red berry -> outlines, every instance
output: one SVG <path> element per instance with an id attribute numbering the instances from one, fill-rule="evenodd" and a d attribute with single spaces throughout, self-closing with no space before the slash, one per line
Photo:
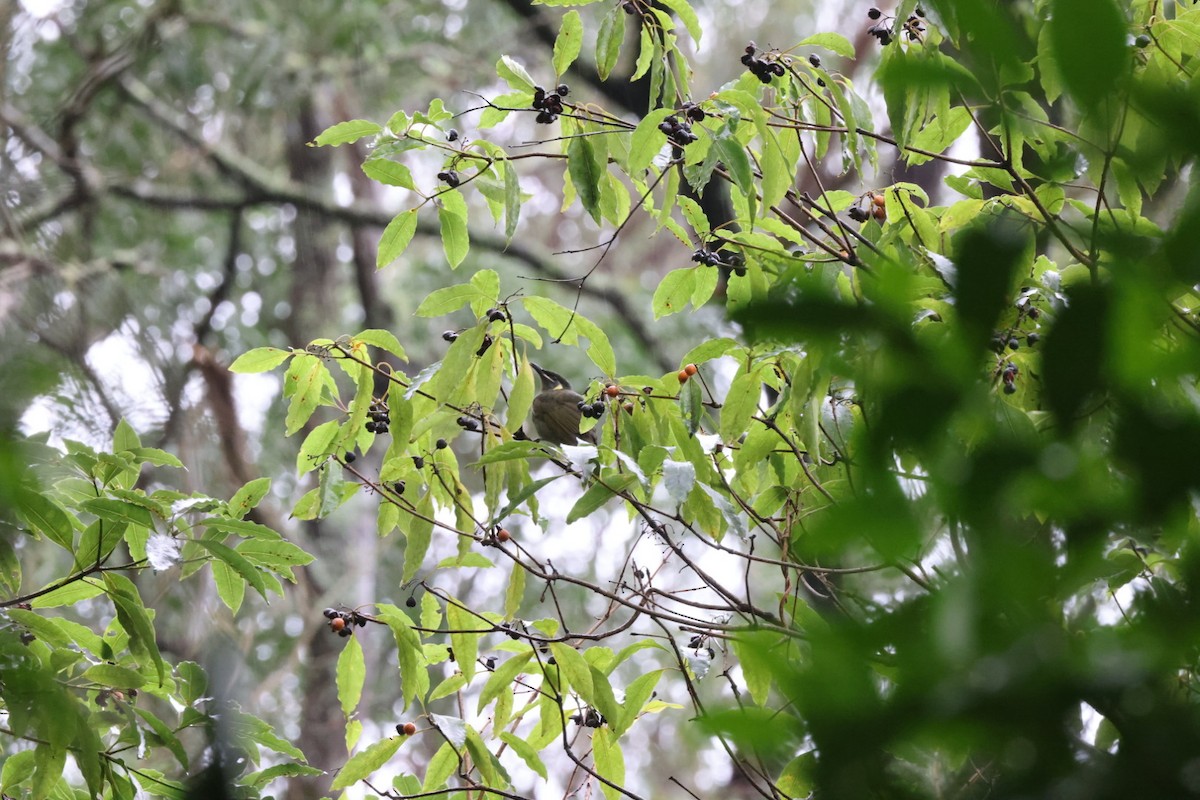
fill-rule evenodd
<path id="1" fill-rule="evenodd" d="M 677 375 L 678 380 L 680 384 L 686 383 L 689 377 L 690 377 L 686 370 L 680 370 Z"/>
<path id="2" fill-rule="evenodd" d="M 698 367 L 694 363 L 690 363 L 684 366 L 683 371 L 686 372 L 689 377 L 695 375 L 698 371 Z"/>
<path id="3" fill-rule="evenodd" d="M 501 542 L 505 542 L 510 541 L 511 537 L 511 533 L 505 528 L 501 528 L 496 532 L 496 537 L 497 541 Z"/>

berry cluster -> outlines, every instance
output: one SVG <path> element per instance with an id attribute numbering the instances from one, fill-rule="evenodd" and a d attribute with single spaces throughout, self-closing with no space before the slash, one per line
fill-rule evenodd
<path id="1" fill-rule="evenodd" d="M 868 192 L 863 198 L 870 198 L 868 209 L 858 205 L 851 207 L 847 213 L 851 219 L 863 223 L 873 216 L 877 221 L 882 222 L 886 220 L 886 200 L 883 194 Z"/>
<path id="2" fill-rule="evenodd" d="M 351 635 L 354 627 L 365 627 L 367 619 L 356 611 L 342 611 L 332 608 L 326 608 L 322 614 L 329 620 L 329 628 L 340 636 L 347 637 Z"/>
<path id="3" fill-rule="evenodd" d="M 535 121 L 541 124 L 548 124 L 554 122 L 565 110 L 561 99 L 569 94 L 569 86 L 561 82 L 552 92 L 548 93 L 545 88 L 539 85 L 534 87 L 534 91 L 532 103 L 532 108 L 539 111 Z"/>
<path id="4" fill-rule="evenodd" d="M 635 0 L 625 0 L 621 3 L 621 7 L 626 14 L 631 15 L 638 14 L 640 16 L 641 12 Z"/>
<path id="5" fill-rule="evenodd" d="M 693 252 L 691 260 L 705 266 L 730 268 L 737 276 L 746 276 L 745 258 L 740 252 L 732 250 L 719 250 L 715 251 L 702 247 Z"/>
<path id="6" fill-rule="evenodd" d="M 874 22 L 868 30 L 869 35 L 873 36 L 879 40 L 880 44 L 885 46 L 893 42 L 891 22 L 894 18 L 883 14 L 878 8 L 872 7 L 867 12 L 868 18 Z M 924 12 L 919 6 L 905 21 L 903 28 L 904 35 L 910 41 L 920 41 L 925 29 L 922 23 Z"/>
<path id="7" fill-rule="evenodd" d="M 488 309 L 485 313 L 485 315 L 490 322 L 502 322 L 507 320 L 507 316 L 503 310 L 494 307 Z"/>
<path id="8" fill-rule="evenodd" d="M 1005 366 L 1002 373 L 1002 378 L 1004 385 L 1003 391 L 1007 394 L 1012 394 L 1016 392 L 1015 380 L 1019 374 L 1019 368 L 1010 361 Z"/>
<path id="9" fill-rule="evenodd" d="M 376 400 L 371 403 L 368 413 L 368 420 L 365 427 L 368 432 L 379 434 L 384 434 L 388 433 L 389 427 L 389 409 L 385 402 Z"/>
<path id="10" fill-rule="evenodd" d="M 677 377 L 680 384 L 684 384 L 693 376 L 697 374 L 698 368 L 696 364 L 692 363 L 688 363 L 678 372 Z"/>
<path id="11" fill-rule="evenodd" d="M 605 405 L 603 401 L 588 402 L 585 398 L 577 402 L 577 407 L 583 416 L 589 418 L 600 419 L 603 415 L 605 409 Z"/>
<path id="12" fill-rule="evenodd" d="M 399 735 L 407 736 L 411 736 L 415 734 L 417 730 L 416 725 L 412 722 L 407 722 L 405 723 L 397 723 L 395 727 L 396 730 Z"/>
<path id="13" fill-rule="evenodd" d="M 605 718 L 595 708 L 589 707 L 583 712 L 572 715 L 570 719 L 573 723 L 587 727 L 594 728 L 599 728 L 606 724 Z"/>
<path id="14" fill-rule="evenodd" d="M 456 418 L 456 423 L 463 429 L 467 431 L 475 431 L 479 430 L 479 424 L 477 420 L 472 417 L 465 415 Z"/>
<path id="15" fill-rule="evenodd" d="M 679 145 L 686 145 L 697 140 L 697 135 L 692 132 L 690 122 L 686 120 L 681 122 L 675 115 L 670 115 L 659 124 L 658 129 Z M 704 111 L 695 106 L 691 107 L 700 113 L 702 120 Z M 687 110 L 688 119 L 692 119 L 692 109 Z"/>
<path id="16" fill-rule="evenodd" d="M 821 68 L 822 62 L 819 56 L 815 54 L 809 54 L 808 59 L 811 66 L 815 69 Z M 817 86 L 824 87 L 826 84 L 822 78 L 817 78 Z"/>
<path id="17" fill-rule="evenodd" d="M 445 183 L 452 188 L 459 186 L 461 182 L 461 178 L 455 169 L 450 169 L 437 173 L 437 179 Z"/>
<path id="18" fill-rule="evenodd" d="M 757 57 L 757 47 L 752 41 L 745 48 L 741 61 L 762 83 L 770 83 L 774 76 L 782 77 L 786 71 L 782 63 L 775 61 L 769 61 Z"/>

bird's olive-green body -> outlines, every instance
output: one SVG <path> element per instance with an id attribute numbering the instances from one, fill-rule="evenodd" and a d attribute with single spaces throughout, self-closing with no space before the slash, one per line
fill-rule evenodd
<path id="1" fill-rule="evenodd" d="M 575 445 L 579 439 L 595 444 L 595 436 L 593 431 L 581 434 L 579 429 L 582 418 L 581 404 L 584 400 L 582 395 L 571 389 L 569 382 L 560 375 L 532 363 L 542 382 L 541 391 L 535 396 L 532 406 L 533 424 L 540 439 L 560 445 L 565 444 Z"/>

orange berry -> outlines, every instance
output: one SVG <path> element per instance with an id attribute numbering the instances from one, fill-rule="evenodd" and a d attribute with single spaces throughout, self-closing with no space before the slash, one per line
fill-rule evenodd
<path id="1" fill-rule="evenodd" d="M 876 220 L 881 222 L 887 219 L 887 214 L 885 208 L 881 205 L 877 205 L 874 210 L 873 214 Z"/>
<path id="2" fill-rule="evenodd" d="M 876 194 L 871 198 L 874 205 L 878 207 L 884 207 L 886 204 L 886 200 L 884 194 Z"/>
<path id="3" fill-rule="evenodd" d="M 693 363 L 689 363 L 683 368 L 686 373 L 690 376 L 694 376 L 698 371 L 698 367 Z"/>
<path id="4" fill-rule="evenodd" d="M 614 384 L 605 387 L 604 392 L 608 397 L 613 398 L 619 396 L 620 392 L 620 387 Z"/>
<path id="5" fill-rule="evenodd" d="M 331 630 L 338 632 L 345 628 L 346 624 L 346 620 L 342 617 L 338 616 L 331 619 L 329 623 Z"/>
<path id="6" fill-rule="evenodd" d="M 511 538 L 511 533 L 505 528 L 501 528 L 496 532 L 496 537 L 497 541 L 502 542 L 508 542 Z"/>
<path id="7" fill-rule="evenodd" d="M 414 735 L 417 729 L 415 724 L 411 722 L 406 722 L 402 727 L 401 731 L 404 735 L 409 736 Z"/>
<path id="8" fill-rule="evenodd" d="M 679 383 L 682 384 L 686 383 L 689 377 L 690 377 L 686 370 L 680 370 L 677 375 Z"/>

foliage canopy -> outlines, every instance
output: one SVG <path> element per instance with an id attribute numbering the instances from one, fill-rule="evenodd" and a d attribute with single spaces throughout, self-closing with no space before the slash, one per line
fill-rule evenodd
<path id="1" fill-rule="evenodd" d="M 298 472 L 316 477 L 292 515 L 319 520 L 362 493 L 378 503 L 377 533 L 404 539 L 403 583 L 424 589 L 420 601 L 333 614 L 335 629 L 386 628 L 393 637 L 404 705 L 441 744 L 422 772 L 396 776 L 389 788 L 374 777 L 410 738 L 402 729 L 368 744 L 357 711 L 367 674 L 357 635 L 348 634 L 337 672 L 349 754 L 331 789 L 365 784 L 379 796 L 505 794 L 564 763 L 611 798 L 628 796 L 624 747 L 640 725 L 692 726 L 721 743 L 746 781 L 763 797 L 1176 797 L 1200 794 L 1198 530 L 1200 201 L 1194 186 L 1198 11 L 1179 3 L 1064 0 L 902 3 L 869 19 L 886 119 L 837 67 L 861 54 L 841 35 L 815 34 L 786 51 L 747 47 L 740 76 L 721 87 L 695 87 L 679 38 L 702 36 L 687 0 L 566 3 L 552 59 L 529 68 L 503 55 L 495 68 L 508 91 L 461 110 L 445 99 L 377 121 L 342 121 L 315 138 L 316 147 L 371 141 L 364 174 L 419 198 L 384 229 L 377 267 L 401 260 L 422 219 L 436 219 L 450 271 L 469 263 L 474 219 L 487 211 L 510 240 L 519 235 L 524 161 L 562 163 L 564 208 L 578 205 L 603 233 L 587 283 L 633 217 L 648 216 L 692 264 L 667 271 L 650 300 L 656 318 L 723 302 L 737 333 L 696 342 L 675 373 L 627 375 L 606 331 L 575 309 L 481 267 L 424 298 L 418 316 L 451 319 L 443 360 L 409 376 L 402 339 L 382 329 L 243 353 L 230 367 L 239 374 L 283 370 L 287 434 L 300 434 Z M 49 797 L 71 752 L 92 794 L 118 797 L 172 778 L 125 763 L 132 736 L 187 764 L 178 729 L 214 725 L 211 710 L 197 710 L 196 665 L 163 663 L 136 586 L 109 562 L 120 546 L 142 565 L 151 530 L 182 542 L 185 575 L 209 563 L 221 597 L 235 612 L 246 587 L 277 592 L 307 554 L 244 517 L 267 487 L 255 482 L 228 502 L 136 491 L 139 464 L 170 462 L 121 429 L 109 455 L 69 446 L 66 479 L 14 498 L 22 533 L 76 552 L 77 568 L 51 591 L 20 594 L 19 549 L 5 544 L 8 625 L 0 630 L 8 726 L 38 747 L 5 762 L 1 787 Z M 537 390 L 532 359 L 595 373 L 581 393 L 602 408 L 597 445 L 555 447 L 520 436 Z M 558 527 L 621 512 L 659 560 L 632 548 L 618 573 L 590 578 L 558 570 L 541 548 Z M 602 79 L 626 56 L 651 85 L 645 116 L 628 120 L 557 84 L 588 42 Z M 948 167 L 940 187 L 906 179 L 853 192 L 823 188 L 822 177 L 845 171 L 873 181 L 881 147 L 896 151 L 909 167 Z M 250 719 L 238 735 L 288 760 L 238 778 L 239 793 L 254 797 L 273 777 L 316 773 L 288 743 Z M 97 695 L 132 688 L 175 702 L 169 723 L 130 703 L 115 739 Z M 104 595 L 115 614 L 104 637 L 39 611 Z M 448 570 L 507 570 L 504 596 L 454 595 Z M 534 114 L 547 135 L 531 149 L 503 139 L 506 119 Z M 695 197 L 728 191 L 733 218 L 711 219 Z M 548 508 L 538 498 L 571 481 L 580 484 L 569 509 Z M 61 715 L 30 714 L 33 697 L 52 696 Z M 437 186 L 421 185 L 415 163 L 440 167 Z M 437 541 L 454 541 L 454 556 L 432 563 Z"/>

